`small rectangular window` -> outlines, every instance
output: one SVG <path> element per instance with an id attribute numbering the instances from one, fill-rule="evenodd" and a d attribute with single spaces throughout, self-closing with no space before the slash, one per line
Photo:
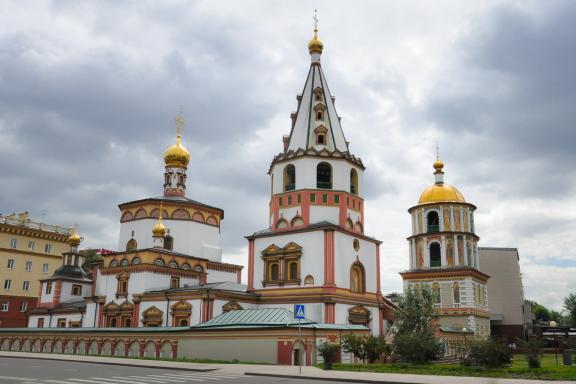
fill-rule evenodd
<path id="1" fill-rule="evenodd" d="M 39 318 L 37 322 L 37 328 L 43 328 L 44 326 L 44 318 Z"/>
<path id="2" fill-rule="evenodd" d="M 17 247 L 17 239 L 11 239 L 10 246 L 12 249 L 16 249 Z"/>
<path id="3" fill-rule="evenodd" d="M 26 261 L 25 268 L 26 271 L 31 271 L 32 269 L 32 261 Z"/>
<path id="4" fill-rule="evenodd" d="M 292 203 L 292 196 L 288 196 L 288 202 L 287 200 L 288 205 L 291 205 Z"/>
<path id="5" fill-rule="evenodd" d="M 312 193 L 310 196 L 310 202 L 313 203 L 314 203 L 316 199 L 315 198 L 315 194 Z"/>
<path id="6" fill-rule="evenodd" d="M 60 328 L 66 328 L 66 319 L 64 318 L 59 318 L 57 322 L 57 327 Z"/>
<path id="7" fill-rule="evenodd" d="M 0 304 L 0 311 L 3 312 L 8 312 L 9 308 L 9 302 L 4 302 Z"/>
<path id="8" fill-rule="evenodd" d="M 339 195 L 335 195 L 334 198 L 334 202 L 335 204 L 339 204 Z"/>
<path id="9" fill-rule="evenodd" d="M 328 201 L 328 196 L 327 194 L 323 194 L 322 197 L 322 201 L 325 205 Z"/>
<path id="10" fill-rule="evenodd" d="M 15 260 L 13 259 L 8 259 L 7 265 L 7 269 L 14 269 L 15 264 Z"/>
<path id="11" fill-rule="evenodd" d="M 28 303 L 29 302 L 24 301 L 20 303 L 20 312 L 25 312 L 27 311 Z"/>
<path id="12" fill-rule="evenodd" d="M 279 206 L 282 207 L 283 205 L 283 200 L 281 196 L 279 199 Z"/>
<path id="13" fill-rule="evenodd" d="M 46 287 L 45 293 L 48 295 L 50 295 L 52 292 L 52 283 L 48 283 L 47 282 Z"/>
<path id="14" fill-rule="evenodd" d="M 4 285 L 4 289 L 7 290 L 11 290 L 12 286 L 12 280 L 8 279 L 6 279 Z"/>
<path id="15" fill-rule="evenodd" d="M 28 249 L 31 251 L 33 251 L 35 247 L 35 242 L 33 241 L 29 241 L 28 244 Z"/>
<path id="16" fill-rule="evenodd" d="M 49 264 L 48 263 L 44 263 L 42 267 L 42 272 L 44 273 L 48 273 L 49 268 Z"/>
<path id="17" fill-rule="evenodd" d="M 28 291 L 30 288 L 30 282 L 28 281 L 24 281 L 23 283 L 22 290 L 24 291 Z"/>
<path id="18" fill-rule="evenodd" d="M 297 203 L 300 204 L 301 202 L 301 196 L 299 193 L 297 196 Z"/>
<path id="19" fill-rule="evenodd" d="M 51 251 L 51 244 L 47 243 L 49 244 L 45 244 L 44 251 L 44 253 L 50 253 Z"/>
<path id="20" fill-rule="evenodd" d="M 180 278 L 178 277 L 171 277 L 171 281 L 170 288 L 179 288 L 180 284 Z"/>
<path id="21" fill-rule="evenodd" d="M 82 294 L 82 285 L 75 284 L 73 285 L 72 286 L 72 295 L 75 296 L 81 296 Z"/>

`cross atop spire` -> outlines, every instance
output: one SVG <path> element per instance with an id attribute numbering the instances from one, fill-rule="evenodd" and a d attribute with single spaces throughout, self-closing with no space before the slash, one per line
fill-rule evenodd
<path id="1" fill-rule="evenodd" d="M 318 20 L 319 22 L 317 15 L 317 9 L 315 9 L 314 12 L 313 21 L 314 19 L 314 26 L 315 38 L 317 37 L 318 25 Z"/>
<path id="2" fill-rule="evenodd" d="M 315 8 L 313 17 L 314 23 L 314 34 L 308 45 L 309 51 L 312 57 L 313 62 L 319 62 L 320 55 L 323 49 L 323 43 L 319 40 L 318 35 L 318 22 L 317 11 Z"/>
<path id="3" fill-rule="evenodd" d="M 182 107 L 180 107 L 180 110 L 175 120 L 176 121 L 177 129 L 177 143 L 180 144 L 181 140 L 181 131 L 185 124 L 185 122 L 182 111 Z"/>

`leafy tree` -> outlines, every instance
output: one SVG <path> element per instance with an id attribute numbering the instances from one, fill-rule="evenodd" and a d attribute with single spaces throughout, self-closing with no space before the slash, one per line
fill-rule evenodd
<path id="1" fill-rule="evenodd" d="M 394 326 L 398 335 L 411 334 L 421 335 L 432 330 L 432 323 L 438 317 L 434 306 L 433 295 L 430 289 L 425 285 L 418 289 L 408 288 L 404 294 L 399 296 L 396 313 L 396 320 Z"/>
<path id="2" fill-rule="evenodd" d="M 397 304 L 395 328 L 396 333 L 394 341 L 394 353 L 398 355 L 403 360 L 420 363 L 436 359 L 440 353 L 440 344 L 434 335 L 433 322 L 437 318 L 437 314 L 434 305 L 433 295 L 431 291 L 426 285 L 419 289 L 408 288 L 404 294 L 400 296 Z"/>
<path id="3" fill-rule="evenodd" d="M 328 370 L 332 369 L 332 364 L 335 360 L 336 355 L 341 345 L 332 343 L 325 342 L 318 345 L 317 348 L 319 352 L 323 358 L 324 362 L 324 370 Z"/>
<path id="4" fill-rule="evenodd" d="M 487 366 L 493 368 L 498 368 L 511 363 L 512 355 L 512 350 L 505 343 L 491 339 L 485 340 L 475 340 L 471 342 L 470 347 L 470 355 L 469 353 L 470 362 Z"/>
<path id="5" fill-rule="evenodd" d="M 576 327 L 576 294 L 572 293 L 571 294 L 567 296 L 564 300 L 564 308 L 566 311 L 566 319 L 570 326 Z"/>
<path id="6" fill-rule="evenodd" d="M 556 311 L 551 310 L 540 304 L 536 302 L 527 300 L 532 306 L 532 312 L 534 315 L 536 321 L 545 321 L 543 322 L 555 321 L 562 324 L 563 320 L 562 314 Z"/>
<path id="7" fill-rule="evenodd" d="M 94 249 L 89 249 L 82 252 L 84 259 L 83 269 L 87 272 L 90 277 L 91 277 L 92 271 L 92 267 L 97 261 L 101 260 L 101 256 L 98 255 L 96 250 Z"/>
<path id="8" fill-rule="evenodd" d="M 357 358 L 361 360 L 365 363 L 367 362 L 372 363 L 378 359 L 383 354 L 389 354 L 390 350 L 383 337 L 376 337 L 372 335 L 364 336 L 349 334 L 342 337 L 342 348 L 348 353 L 352 353 Z"/>

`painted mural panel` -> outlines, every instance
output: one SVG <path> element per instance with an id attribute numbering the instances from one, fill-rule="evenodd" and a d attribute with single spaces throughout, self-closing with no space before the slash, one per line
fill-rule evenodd
<path id="1" fill-rule="evenodd" d="M 446 240 L 446 255 L 447 265 L 449 266 L 453 266 L 454 264 L 454 249 L 453 240 L 449 238 L 447 239 Z"/>
<path id="2" fill-rule="evenodd" d="M 454 207 L 454 212 L 455 230 L 458 231 L 462 231 L 461 222 L 460 212 L 461 212 L 459 207 Z"/>
<path id="3" fill-rule="evenodd" d="M 449 230 L 451 229 L 450 212 L 450 208 L 448 207 L 444 207 L 443 212 L 444 226 L 444 230 Z"/>

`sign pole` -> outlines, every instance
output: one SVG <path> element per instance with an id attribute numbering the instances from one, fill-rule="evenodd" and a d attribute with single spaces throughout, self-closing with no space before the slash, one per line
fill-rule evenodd
<path id="1" fill-rule="evenodd" d="M 301 320 L 302 319 L 298 318 L 298 336 L 300 340 L 301 344 L 302 343 L 301 332 Z M 299 357 L 299 375 L 301 375 L 302 371 L 302 363 L 301 358 L 302 360 L 301 352 L 299 352 L 300 356 Z"/>

